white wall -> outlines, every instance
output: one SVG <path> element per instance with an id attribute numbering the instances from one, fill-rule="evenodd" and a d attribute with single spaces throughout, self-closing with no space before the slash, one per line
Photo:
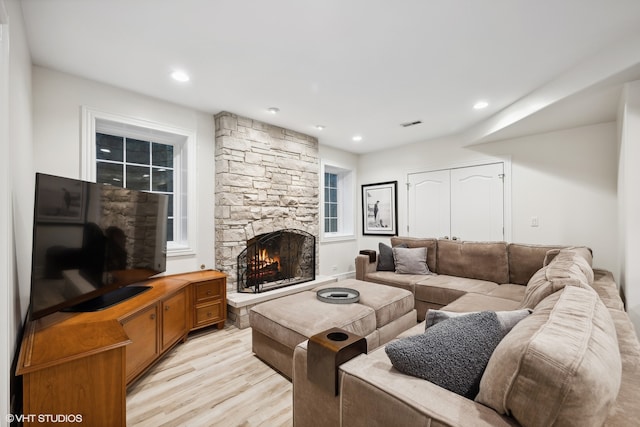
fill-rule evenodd
<path id="1" fill-rule="evenodd" d="M 617 240 L 617 148 L 615 123 L 605 123 L 509 140 L 466 147 L 455 137 L 434 140 L 360 156 L 359 162 L 359 184 L 398 180 L 399 225 L 400 235 L 407 229 L 407 192 L 405 184 L 408 173 L 507 159 L 511 162 L 511 180 L 512 218 L 511 241 L 525 243 L 587 245 L 594 250 L 594 265 L 618 273 Z M 362 237 L 359 241 L 359 249 L 376 248 L 379 241 L 388 242 L 386 237 Z M 529 222 L 532 216 L 538 216 L 540 227 L 532 228 Z"/>
<path id="2" fill-rule="evenodd" d="M 351 239 L 347 239 L 327 241 L 320 238 L 319 249 L 319 274 L 341 278 L 347 277 L 355 272 L 355 258 L 358 246 L 356 237 L 361 233 L 357 223 L 354 218 L 354 237 Z M 329 165 L 353 171 L 355 177 L 354 182 L 354 191 L 357 195 L 358 187 L 356 189 L 358 159 L 357 155 L 335 148 L 323 145 L 320 138 L 319 155 L 322 162 Z M 323 192 L 323 178 L 321 175 L 320 180 L 320 188 Z M 354 215 L 360 210 L 356 203 Z M 320 230 L 324 229 L 321 225 Z"/>
<path id="3" fill-rule="evenodd" d="M 510 154 L 512 162 L 512 240 L 517 242 L 583 245 L 591 247 L 594 253 L 594 266 L 612 271 L 618 278 L 617 201 L 617 154 L 616 123 L 606 123 L 558 131 L 483 145 L 477 148 L 486 152 Z M 531 227 L 531 216 L 538 216 L 540 227 Z"/>
<path id="4" fill-rule="evenodd" d="M 203 265 L 207 268 L 214 268 L 214 120 L 212 114 L 201 112 L 128 91 L 41 67 L 33 67 L 35 171 L 74 178 L 80 178 L 81 120 L 81 107 L 86 106 L 101 111 L 155 122 L 195 131 L 197 142 L 196 189 L 189 189 L 189 196 L 197 196 L 197 231 L 197 239 L 195 256 L 169 257 L 167 261 L 167 274 L 197 270 Z"/>
<path id="5" fill-rule="evenodd" d="M 640 81 L 626 84 L 619 118 L 620 126 L 619 178 L 618 182 L 619 200 L 619 217 L 620 223 L 619 232 L 621 256 L 620 261 L 620 267 L 621 273 L 620 284 L 626 300 L 626 308 L 638 334 L 640 335 L 640 262 L 640 244 L 640 194 L 637 189 L 640 178 Z"/>
<path id="6" fill-rule="evenodd" d="M 5 80 L 0 76 L 0 98 L 9 111 L 0 110 L 3 127 L 7 125 L 2 134 L 7 139 L 0 139 L 3 154 L 7 153 L 2 162 L 3 180 L 0 204 L 3 210 L 0 222 L 2 267 L 0 271 L 2 282 L 0 286 L 5 293 L 0 298 L 0 312 L 4 318 L 0 324 L 1 356 L 2 375 L 0 375 L 0 424 L 5 425 L 5 414 L 9 413 L 9 382 L 12 376 L 11 363 L 16 354 L 19 336 L 29 301 L 32 217 L 33 205 L 32 124 L 31 60 L 26 38 L 20 3 L 16 0 L 5 0 L 4 4 L 9 28 L 9 34 L 2 33 L 4 54 L 8 53 L 8 68 L 6 55 L 1 58 L 0 64 L 5 74 Z"/>

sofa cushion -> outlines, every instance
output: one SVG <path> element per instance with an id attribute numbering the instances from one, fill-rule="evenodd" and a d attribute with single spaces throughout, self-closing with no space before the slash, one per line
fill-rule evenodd
<path id="1" fill-rule="evenodd" d="M 427 265 L 431 272 L 436 272 L 437 239 L 431 238 L 423 238 L 407 237 L 395 236 L 390 239 L 391 247 L 397 247 L 404 244 L 407 248 L 426 247 L 427 249 Z"/>
<path id="2" fill-rule="evenodd" d="M 394 341 L 386 346 L 385 350 L 394 367 L 403 373 L 424 379 L 465 397 L 472 398 L 477 394 L 481 376 L 495 347 L 506 334 L 495 312 L 486 311 L 454 317 L 429 327 L 423 334 Z"/>
<path id="3" fill-rule="evenodd" d="M 454 301 L 469 292 L 484 293 L 488 293 L 498 287 L 495 283 L 487 281 L 444 275 L 435 275 L 433 276 L 423 277 L 423 279 L 415 284 L 415 296 L 416 300 L 424 301 L 441 305 L 446 305 Z"/>
<path id="4" fill-rule="evenodd" d="M 520 303 L 523 299 L 527 287 L 519 284 L 501 284 L 486 294 L 486 295 L 493 296 L 500 298 L 509 299 Z"/>
<path id="5" fill-rule="evenodd" d="M 562 289 L 566 286 L 589 287 L 589 283 L 593 283 L 593 272 L 591 268 L 583 257 L 573 251 L 567 251 L 563 249 L 556 256 L 551 263 L 537 271 L 527 285 L 525 291 L 524 297 L 521 304 L 521 308 L 533 308 L 541 301 L 548 296 Z"/>
<path id="6" fill-rule="evenodd" d="M 487 310 L 497 311 L 514 310 L 521 308 L 519 302 L 509 299 L 481 294 L 469 293 L 462 296 L 451 303 L 441 307 L 442 310 L 458 312 L 469 312 Z"/>
<path id="7" fill-rule="evenodd" d="M 592 252 L 590 248 L 583 246 L 573 246 L 569 247 L 559 248 L 550 249 L 546 254 L 543 262 L 543 266 L 550 264 L 554 260 L 556 256 L 562 252 L 567 252 L 579 255 L 585 259 L 588 262 L 589 266 L 592 266 Z"/>
<path id="8" fill-rule="evenodd" d="M 437 273 L 447 275 L 477 279 L 498 283 L 509 283 L 507 246 L 506 242 L 465 242 L 442 239 L 438 241 L 437 254 Z"/>
<path id="9" fill-rule="evenodd" d="M 491 357 L 481 381 L 477 401 L 490 407 L 502 414 L 511 414 L 522 426 L 540 426 L 563 425 L 598 426 L 603 424 L 618 393 L 621 380 L 621 362 L 614 324 L 608 311 L 593 289 L 569 286 L 541 301 L 532 314 L 518 324 L 500 343 Z"/>
<path id="10" fill-rule="evenodd" d="M 430 273 L 426 263 L 427 253 L 427 248 L 423 247 L 417 248 L 410 248 L 394 247 L 392 250 L 396 269 L 395 272 L 399 274 L 422 274 L 426 275 Z"/>
<path id="11" fill-rule="evenodd" d="M 610 271 L 598 269 L 594 269 L 594 278 L 593 287 L 607 308 L 624 311 L 625 310 L 624 303 L 621 298 L 619 290 L 612 273 Z"/>
<path id="12" fill-rule="evenodd" d="M 396 287 L 408 290 L 413 293 L 415 290 L 415 283 L 425 279 L 425 275 L 418 275 L 396 274 L 395 272 L 381 271 L 377 271 L 366 275 L 366 281 L 368 282 Z"/>
<path id="13" fill-rule="evenodd" d="M 341 390 L 335 406 L 340 406 L 340 419 L 345 426 L 424 426 L 441 427 L 447 425 L 482 427 L 514 427 L 514 421 L 481 404 L 453 393 L 428 381 L 401 373 L 393 367 L 383 346 L 371 352 L 354 358 L 340 366 Z M 423 334 L 425 324 L 421 323 L 403 333 L 400 337 Z M 307 400 L 309 406 L 315 405 L 315 401 Z M 307 425 L 328 425 L 318 422 Z M 306 376 L 306 371 L 302 371 L 301 376 Z M 332 425 L 340 425 L 339 421 Z"/>
<path id="14" fill-rule="evenodd" d="M 526 285 L 535 272 L 542 268 L 546 256 L 548 251 L 555 249 L 559 250 L 561 246 L 548 246 L 512 243 L 508 245 L 509 283 L 522 285 Z"/>
<path id="15" fill-rule="evenodd" d="M 523 319 L 531 313 L 531 310 L 527 309 L 521 309 L 519 310 L 495 311 L 502 330 L 503 330 L 506 335 L 519 321 Z M 432 309 L 427 312 L 425 323 L 425 329 L 430 327 L 436 324 L 452 318 L 466 315 L 472 313 L 456 312 Z"/>
<path id="16" fill-rule="evenodd" d="M 619 392 L 614 405 L 610 411 L 606 423 L 609 426 L 630 426 L 637 425 L 639 416 L 638 407 L 638 396 L 640 396 L 640 356 L 640 345 L 633 325 L 627 313 L 615 309 L 609 311 L 616 327 L 617 337 L 622 365 L 622 380 Z"/>
<path id="17" fill-rule="evenodd" d="M 592 285 L 594 279 L 594 275 L 592 267 L 592 255 L 590 250 L 585 247 L 574 247 L 570 248 L 561 249 L 554 259 L 547 265 L 559 272 L 555 274 L 559 276 L 565 271 L 569 271 L 571 273 L 576 273 L 578 269 L 583 273 L 586 278 L 589 285 Z"/>

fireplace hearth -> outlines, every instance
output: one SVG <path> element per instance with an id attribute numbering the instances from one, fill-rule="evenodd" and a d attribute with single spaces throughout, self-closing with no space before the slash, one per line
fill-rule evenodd
<path id="1" fill-rule="evenodd" d="M 255 236 L 247 241 L 247 247 L 237 256 L 237 292 L 252 293 L 258 293 L 315 280 L 315 236 L 302 230 L 294 229 L 284 229 Z"/>

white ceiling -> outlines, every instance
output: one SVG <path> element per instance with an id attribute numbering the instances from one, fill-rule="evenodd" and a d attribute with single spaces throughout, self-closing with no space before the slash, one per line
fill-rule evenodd
<path id="1" fill-rule="evenodd" d="M 621 76 L 635 80 L 640 74 L 640 0 L 396 0 L 85 0 L 21 0 L 33 63 L 213 113 L 225 110 L 319 137 L 321 143 L 360 153 L 456 134 L 467 135 L 470 143 L 515 136 L 542 129 L 614 119 Z M 179 85 L 168 77 L 175 68 L 189 72 L 191 81 Z M 516 109 L 544 94 L 544 101 L 513 115 Z M 491 103 L 485 110 L 473 110 L 472 105 L 482 99 Z M 421 119 L 422 125 L 405 128 L 399 124 Z M 266 112 L 268 107 L 279 107 L 277 116 Z M 363 136 L 362 142 L 351 141 L 356 134 Z M 518 120 L 504 120 L 507 113 Z M 314 127 L 319 124 L 326 126 L 321 132 Z"/>

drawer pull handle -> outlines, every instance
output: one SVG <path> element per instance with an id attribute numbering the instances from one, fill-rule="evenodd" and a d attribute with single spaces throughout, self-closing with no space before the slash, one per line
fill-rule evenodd
<path id="1" fill-rule="evenodd" d="M 209 295 L 213 294 L 212 293 L 212 291 L 211 290 L 207 290 L 206 294 Z"/>
<path id="2" fill-rule="evenodd" d="M 170 305 L 166 305 L 165 307 L 165 311 L 168 311 L 170 307 L 168 306 Z"/>
<path id="3" fill-rule="evenodd" d="M 212 317 L 212 312 L 207 312 L 207 317 Z"/>

